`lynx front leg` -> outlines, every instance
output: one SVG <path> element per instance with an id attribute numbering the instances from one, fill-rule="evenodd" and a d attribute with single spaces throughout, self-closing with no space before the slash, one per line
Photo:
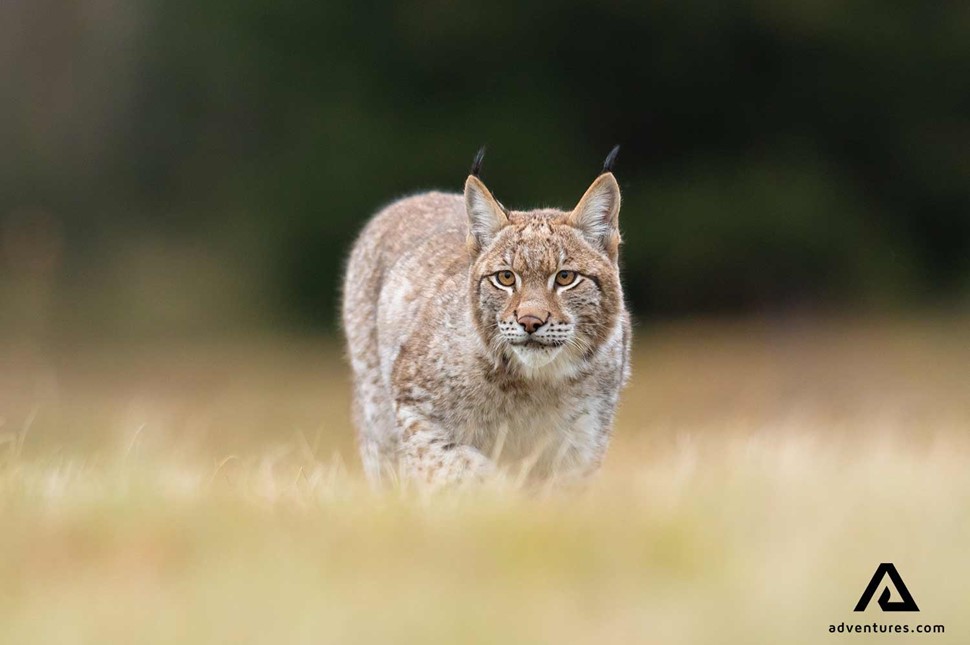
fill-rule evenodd
<path id="1" fill-rule="evenodd" d="M 399 413 L 399 422 L 402 429 L 401 462 L 406 478 L 437 488 L 460 484 L 467 481 L 480 481 L 495 473 L 495 465 L 474 447 L 455 443 L 453 439 L 447 432 L 422 418 L 408 413 Z"/>

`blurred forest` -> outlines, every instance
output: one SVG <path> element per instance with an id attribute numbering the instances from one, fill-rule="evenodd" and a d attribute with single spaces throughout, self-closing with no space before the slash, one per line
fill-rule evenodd
<path id="1" fill-rule="evenodd" d="M 0 326 L 29 333 L 150 334 L 333 326 L 343 258 L 366 217 L 397 196 L 432 187 L 459 191 L 476 148 L 488 143 L 484 178 L 499 198 L 513 208 L 575 204 L 614 143 L 623 144 L 616 172 L 624 190 L 625 282 L 637 316 L 843 308 L 867 310 L 966 303 L 970 284 L 970 4 L 810 0 L 794 3 L 613 0 L 609 2 L 394 2 L 226 0 L 5 0 L 0 11 Z"/>

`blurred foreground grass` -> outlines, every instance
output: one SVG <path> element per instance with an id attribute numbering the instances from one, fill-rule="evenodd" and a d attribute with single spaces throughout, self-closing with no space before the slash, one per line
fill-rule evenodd
<path id="1" fill-rule="evenodd" d="M 7 343 L 0 353 L 0 641 L 15 643 L 288 642 L 495 642 L 818 643 L 842 640 L 969 642 L 970 586 L 970 317 L 893 320 L 754 321 L 645 326 L 638 330 L 633 380 L 625 394 L 613 446 L 600 478 L 581 496 L 488 490 L 423 501 L 403 494 L 374 495 L 361 483 L 349 420 L 349 382 L 335 342 L 286 339 L 144 346 Z M 895 562 L 921 609 L 918 615 L 851 612 L 879 562 Z M 945 624 L 944 636 L 828 634 L 829 623 Z"/>

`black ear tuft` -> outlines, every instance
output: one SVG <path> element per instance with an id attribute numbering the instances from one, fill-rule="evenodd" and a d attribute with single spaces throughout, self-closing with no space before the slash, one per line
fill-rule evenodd
<path id="1" fill-rule="evenodd" d="M 478 151 L 475 156 L 470 170 L 470 173 L 472 176 L 479 177 L 484 157 L 486 151 L 486 147 L 484 144 Z"/>
<path id="2" fill-rule="evenodd" d="M 604 162 L 601 174 L 603 173 L 612 172 L 614 164 L 619 152 L 620 145 L 615 145 L 606 158 Z"/>

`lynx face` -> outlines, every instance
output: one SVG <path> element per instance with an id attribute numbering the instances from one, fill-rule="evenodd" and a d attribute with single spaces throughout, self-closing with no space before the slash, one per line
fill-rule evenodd
<path id="1" fill-rule="evenodd" d="M 469 246 L 475 257 L 470 276 L 471 299 L 479 334 L 496 355 L 504 355 L 518 365 L 526 377 L 571 373 L 607 339 L 617 323 L 622 306 L 617 264 L 619 191 L 612 174 L 601 175 L 573 211 L 542 210 L 526 212 L 505 211 L 474 176 L 466 184 L 466 205 L 470 220 Z"/>

